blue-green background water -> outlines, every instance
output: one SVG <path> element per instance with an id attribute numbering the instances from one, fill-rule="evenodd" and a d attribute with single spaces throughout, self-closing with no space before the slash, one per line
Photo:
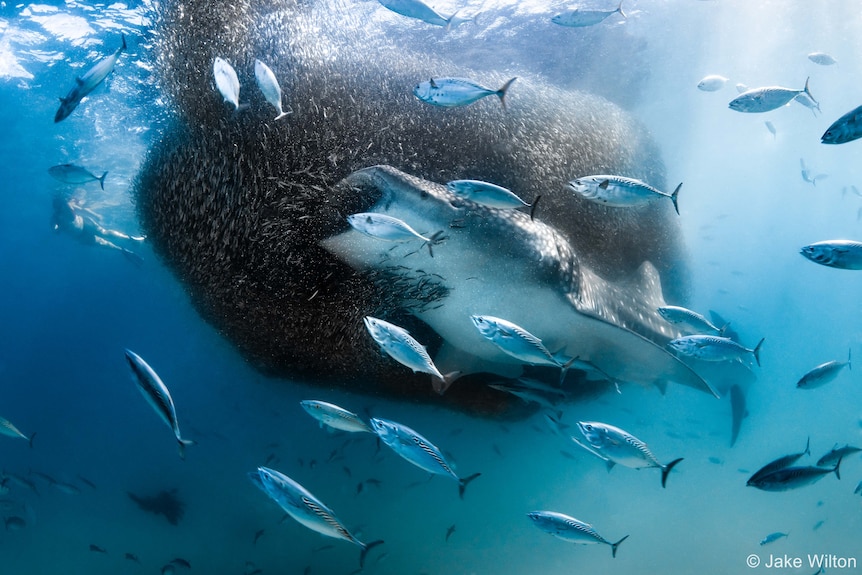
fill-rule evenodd
<path id="1" fill-rule="evenodd" d="M 565 406 L 564 421 L 599 420 L 627 429 L 648 443 L 661 461 L 685 457 L 661 490 L 657 471 L 618 468 L 607 474 L 601 461 L 547 431 L 541 416 L 505 425 L 432 408 L 288 384 L 260 376 L 191 307 L 182 286 L 144 245 L 140 269 L 115 253 L 81 245 L 50 229 L 51 197 L 75 190 L 50 178 L 47 167 L 69 161 L 109 172 L 104 192 L 92 183 L 79 192 L 111 227 L 138 232 L 129 187 L 146 150 L 169 120 L 151 76 L 152 33 L 150 5 L 73 4 L 0 6 L 0 160 L 2 167 L 0 243 L 0 414 L 35 438 L 33 450 L 23 441 L 0 436 L 0 468 L 35 480 L 40 495 L 11 486 L 2 515 L 25 517 L 24 529 L 0 531 L 0 569 L 4 573 L 156 573 L 174 557 L 186 557 L 198 573 L 351 573 L 358 565 L 356 547 L 318 535 L 289 520 L 248 481 L 245 474 L 265 462 L 296 479 L 331 507 L 363 540 L 386 539 L 367 559 L 367 573 L 744 573 L 749 553 L 801 556 L 807 567 L 783 572 L 808 573 L 807 554 L 831 553 L 861 559 L 862 497 L 852 494 L 862 475 L 858 454 L 842 464 L 842 481 L 830 477 L 797 492 L 766 493 L 744 486 L 749 473 L 779 455 L 800 451 L 810 435 L 813 461 L 837 443 L 862 445 L 862 391 L 857 371 L 845 372 L 827 388 L 797 391 L 795 381 L 812 366 L 860 350 L 862 275 L 818 266 L 798 256 L 799 247 L 822 239 L 860 239 L 862 198 L 841 189 L 862 183 L 859 143 L 824 147 L 818 138 L 833 120 L 862 102 L 862 16 L 856 3 L 680 1 L 626 3 L 627 21 L 616 16 L 590 30 L 550 29 L 547 36 L 531 37 L 561 7 L 485 6 L 486 16 L 450 32 L 406 21 L 370 1 L 349 6 L 395 40 L 463 55 L 495 50 L 558 85 L 595 91 L 629 109 L 650 129 L 661 149 L 670 183 L 685 182 L 679 201 L 695 286 L 690 308 L 720 310 L 749 345 L 766 336 L 758 378 L 748 392 L 749 412 L 737 445 L 729 449 L 729 402 L 675 386 L 664 397 L 656 390 L 624 386 L 622 394 Z M 462 475 L 482 471 L 461 502 L 452 481 L 427 475 L 365 438 L 328 434 L 301 410 L 297 401 L 312 397 L 406 423 L 450 453 Z M 145 357 L 171 388 L 184 432 L 198 442 L 181 462 L 170 434 L 134 389 L 121 353 L 127 346 Z M 819 117 L 797 104 L 762 115 L 742 115 L 726 109 L 736 83 L 800 87 L 808 75 L 823 112 Z M 527 511 L 553 509 L 589 522 L 610 541 L 630 534 L 614 560 L 604 546 L 577 547 L 545 535 L 528 522 Z M 130 46 L 110 78 L 63 123 L 52 123 L 58 99 L 87 66 L 115 49 L 123 30 Z M 151 494 L 176 488 L 186 513 L 177 526 L 137 509 L 125 493 Z M 694 87 L 708 73 L 731 78 L 724 90 L 707 94 Z M 77 486 L 81 493 L 68 495 L 34 475 L 36 471 Z M 828 51 L 840 64 L 823 68 L 805 58 L 810 51 Z M 830 175 L 813 186 L 800 178 L 800 157 L 816 172 Z M 774 530 L 791 535 L 765 548 L 757 543 Z M 357 484 L 369 477 L 381 480 L 380 488 L 367 484 L 357 495 Z M 127 551 L 141 558 L 138 565 L 122 557 Z M 763 125 L 766 119 L 776 126 L 775 138 Z"/>

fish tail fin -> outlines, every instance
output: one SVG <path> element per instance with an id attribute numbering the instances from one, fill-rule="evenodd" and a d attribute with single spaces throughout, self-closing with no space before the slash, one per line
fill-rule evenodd
<path id="1" fill-rule="evenodd" d="M 453 29 L 464 23 L 474 20 L 475 16 L 470 16 L 464 17 L 458 15 L 463 12 L 464 8 L 462 8 L 455 12 L 447 21 L 446 29 L 448 33 L 448 31 Z"/>
<path id="2" fill-rule="evenodd" d="M 761 366 L 760 358 L 759 353 L 762 346 L 766 338 L 762 338 L 758 343 L 756 347 L 754 348 L 753 353 L 754 356 L 758 366 Z"/>
<path id="3" fill-rule="evenodd" d="M 803 89 L 803 91 L 815 104 L 819 106 L 819 103 L 814 97 L 810 91 L 809 86 L 809 82 L 810 78 L 809 76 L 806 80 L 805 85 Z"/>
<path id="4" fill-rule="evenodd" d="M 466 488 L 468 484 L 481 475 L 481 473 L 475 473 L 466 478 L 459 479 L 459 498 L 463 499 Z"/>
<path id="5" fill-rule="evenodd" d="M 274 121 L 280 120 L 281 119 L 291 114 L 293 110 L 289 110 L 287 111 L 283 111 L 277 115 L 274 119 Z"/>
<path id="6" fill-rule="evenodd" d="M 569 369 L 572 365 L 578 358 L 578 356 L 576 356 L 568 359 L 561 365 L 561 369 L 559 382 L 561 387 L 562 387 Z"/>
<path id="7" fill-rule="evenodd" d="M 123 34 L 125 33 L 121 34 L 122 45 L 121 46 L 120 51 L 123 51 L 127 49 L 127 46 L 125 34 Z"/>
<path id="8" fill-rule="evenodd" d="M 719 330 L 719 336 L 724 337 L 725 335 L 726 330 L 730 327 L 731 323 L 732 322 L 726 322 Z"/>
<path id="9" fill-rule="evenodd" d="M 185 460 L 185 447 L 188 446 L 195 445 L 196 443 L 195 441 L 178 438 L 178 444 L 179 454 L 181 459 Z"/>
<path id="10" fill-rule="evenodd" d="M 102 176 L 98 178 L 98 180 L 100 183 L 101 188 L 102 190 L 106 189 L 104 187 L 105 179 L 108 173 L 106 170 L 102 175 Z"/>
<path id="11" fill-rule="evenodd" d="M 533 221 L 538 203 L 542 196 L 538 194 L 533 201 L 530 206 L 530 220 Z"/>
<path id="12" fill-rule="evenodd" d="M 432 375 L 432 387 L 436 393 L 442 396 L 446 392 L 453 382 L 461 376 L 462 372 L 460 371 L 454 371 L 443 375 L 442 379 Z"/>
<path id="13" fill-rule="evenodd" d="M 28 441 L 29 446 L 32 450 L 33 446 L 33 442 L 35 437 L 37 433 L 35 432 L 34 432 L 29 436 Z"/>
<path id="14" fill-rule="evenodd" d="M 629 537 L 629 535 L 626 535 L 615 543 L 611 543 L 612 557 L 615 558 L 619 545 Z"/>
<path id="15" fill-rule="evenodd" d="M 670 196 L 674 206 L 675 210 L 678 215 L 680 214 L 678 206 L 678 194 L 682 186 L 682 182 L 681 182 Z"/>
<path id="16" fill-rule="evenodd" d="M 834 472 L 838 480 L 840 480 L 841 479 L 839 470 L 843 457 L 840 457 L 837 462 L 835 466 L 832 471 Z"/>
<path id="17" fill-rule="evenodd" d="M 518 77 L 513 77 L 504 84 L 496 93 L 500 100 L 502 106 L 504 110 L 506 110 L 505 97 L 507 92 L 511 85 Z"/>
<path id="18" fill-rule="evenodd" d="M 362 550 L 360 556 L 360 567 L 363 568 L 366 556 L 371 549 L 384 543 L 384 540 L 378 540 L 365 544 L 360 543 Z"/>
<path id="19" fill-rule="evenodd" d="M 849 348 L 848 351 L 848 358 L 847 362 L 848 370 L 852 370 L 851 361 L 851 356 L 852 348 Z"/>
<path id="20" fill-rule="evenodd" d="M 802 454 L 805 454 L 810 455 L 810 435 L 807 439 L 806 447 Z"/>
<path id="21" fill-rule="evenodd" d="M 620 1 L 616 10 L 616 11 L 620 13 L 620 14 L 623 18 L 627 18 L 627 16 L 624 12 L 622 8 L 623 0 L 620 0 Z"/>
<path id="22" fill-rule="evenodd" d="M 667 477 L 669 473 L 672 469 L 675 466 L 685 458 L 679 458 L 674 460 L 662 467 L 661 483 L 663 488 L 666 487 L 666 483 Z"/>

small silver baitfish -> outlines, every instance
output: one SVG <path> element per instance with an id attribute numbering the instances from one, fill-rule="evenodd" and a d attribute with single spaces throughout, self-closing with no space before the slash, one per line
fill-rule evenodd
<path id="1" fill-rule="evenodd" d="M 774 542 L 781 538 L 788 537 L 788 533 L 779 532 L 775 532 L 770 534 L 763 538 L 760 542 L 760 547 Z"/>
<path id="2" fill-rule="evenodd" d="M 806 94 L 802 93 L 797 95 L 793 100 L 811 110 L 814 116 L 817 117 L 819 112 L 821 112 L 821 109 L 819 103 L 813 100 Z"/>
<path id="3" fill-rule="evenodd" d="M 13 423 L 2 417 L 0 417 L 0 435 L 5 435 L 9 437 L 23 439 L 27 441 L 32 449 L 33 443 L 33 439 L 36 434 L 34 433 L 29 436 L 24 435 Z"/>
<path id="4" fill-rule="evenodd" d="M 857 139 L 862 137 L 862 106 L 859 106 L 842 116 L 830 125 L 821 138 L 821 143 L 826 144 L 843 144 Z"/>
<path id="5" fill-rule="evenodd" d="M 777 136 L 777 132 L 775 127 L 773 123 L 769 121 L 765 121 L 765 125 L 770 133 L 772 134 L 775 139 Z"/>
<path id="6" fill-rule="evenodd" d="M 180 457 L 184 460 L 185 447 L 196 443 L 191 440 L 182 439 L 179 429 L 175 407 L 169 390 L 154 370 L 138 355 L 130 350 L 126 349 L 125 356 L 132 372 L 132 379 L 144 397 L 160 418 L 173 432 L 178 444 Z"/>
<path id="7" fill-rule="evenodd" d="M 690 335 L 671 340 L 667 345 L 678 353 L 685 356 L 713 362 L 726 361 L 739 361 L 745 364 L 744 357 L 750 353 L 760 367 L 759 353 L 765 339 L 761 339 L 754 349 L 749 349 L 727 337 L 704 335 Z"/>
<path id="8" fill-rule="evenodd" d="M 67 163 L 53 166 L 48 169 L 49 175 L 61 182 L 69 184 L 78 185 L 94 181 L 99 181 L 102 190 L 104 190 L 104 184 L 108 171 L 104 172 L 101 177 L 97 176 L 90 171 L 82 167 L 72 164 Z"/>
<path id="9" fill-rule="evenodd" d="M 646 204 L 658 198 L 665 197 L 671 200 L 678 215 L 679 213 L 677 199 L 682 183 L 670 194 L 661 191 L 639 180 L 615 175 L 593 175 L 578 178 L 569 182 L 568 187 L 585 198 L 594 202 L 615 207 L 628 207 Z"/>
<path id="10" fill-rule="evenodd" d="M 797 382 L 797 388 L 804 389 L 813 389 L 824 385 L 835 379 L 845 366 L 849 369 L 852 369 L 851 362 L 851 350 L 848 350 L 848 358 L 846 362 L 841 362 L 833 360 L 819 365 L 808 372 Z"/>
<path id="11" fill-rule="evenodd" d="M 819 467 L 831 466 L 846 456 L 862 451 L 861 449 L 848 444 L 843 447 L 834 446 L 830 452 L 821 457 L 816 464 Z"/>
<path id="12" fill-rule="evenodd" d="M 415 372 L 423 372 L 432 375 L 432 385 L 435 391 L 442 395 L 460 373 L 454 372 L 445 375 L 441 374 L 430 357 L 426 349 L 403 328 L 372 316 L 366 316 L 363 323 L 371 336 L 388 355 L 400 363 Z"/>
<path id="13" fill-rule="evenodd" d="M 329 508 L 296 481 L 277 471 L 266 467 L 259 467 L 256 473 L 249 473 L 249 477 L 254 484 L 278 504 L 285 512 L 302 525 L 325 536 L 344 540 L 361 547 L 360 566 L 364 566 L 364 562 L 367 554 L 372 548 L 384 542 L 380 540 L 365 544 L 348 531 Z"/>
<path id="14" fill-rule="evenodd" d="M 720 328 L 714 325 L 702 315 L 686 308 L 677 306 L 661 306 L 656 309 L 666 321 L 679 326 L 682 330 L 690 332 L 692 334 L 701 334 L 720 335 L 724 333 L 724 328 Z"/>
<path id="15" fill-rule="evenodd" d="M 613 544 L 606 540 L 589 524 L 564 514 L 551 511 L 534 511 L 527 514 L 536 526 L 543 531 L 566 541 L 578 544 L 606 544 L 610 546 L 612 551 L 612 557 L 615 557 L 619 545 L 628 538 L 628 534 Z"/>
<path id="16" fill-rule="evenodd" d="M 334 429 L 350 432 L 362 432 L 375 433 L 372 429 L 360 419 L 358 415 L 336 405 L 318 400 L 304 400 L 299 402 L 303 409 L 310 415 L 319 421 L 320 423 Z"/>
<path id="17" fill-rule="evenodd" d="M 240 107 L 239 101 L 240 84 L 235 70 L 228 62 L 220 57 L 216 57 L 214 61 L 213 70 L 216 86 L 226 102 L 232 103 L 237 111 Z"/>
<path id="18" fill-rule="evenodd" d="M 506 108 L 505 97 L 510 86 L 517 78 L 513 77 L 497 90 L 488 89 L 471 80 L 462 78 L 432 78 L 427 82 L 423 82 L 417 85 L 413 90 L 414 95 L 420 100 L 429 104 L 444 107 L 456 107 L 469 105 L 487 96 L 495 95 L 499 98 L 504 111 Z"/>
<path id="19" fill-rule="evenodd" d="M 862 242 L 851 240 L 827 240 L 804 246 L 800 251 L 801 255 L 814 262 L 829 267 L 851 270 L 862 270 Z"/>
<path id="20" fill-rule="evenodd" d="M 449 476 L 459 483 L 459 495 L 462 499 L 468 484 L 481 475 L 479 472 L 464 478 L 459 477 L 454 471 L 440 450 L 432 443 L 409 427 L 393 421 L 373 417 L 370 421 L 373 428 L 382 441 L 400 456 L 414 465 L 433 474 Z"/>
<path id="21" fill-rule="evenodd" d="M 782 107 L 801 94 L 805 94 L 816 104 L 818 103 L 809 90 L 809 80 L 807 79 L 803 89 L 790 89 L 778 86 L 774 86 L 751 89 L 740 94 L 729 103 L 729 108 L 736 111 L 746 113 L 764 113 Z"/>
<path id="22" fill-rule="evenodd" d="M 578 422 L 578 428 L 586 443 L 582 442 L 576 437 L 570 438 L 576 443 L 601 459 L 605 460 L 609 469 L 617 464 L 636 469 L 655 467 L 661 469 L 661 485 L 665 487 L 668 474 L 684 458 L 678 458 L 666 464 L 660 463 L 644 442 L 627 432 L 611 425 L 599 422 Z"/>
<path id="23" fill-rule="evenodd" d="M 65 97 L 60 98 L 61 104 L 55 115 L 54 122 L 60 122 L 70 115 L 79 104 L 81 100 L 94 90 L 113 70 L 120 55 L 127 47 L 124 34 L 122 36 L 122 45 L 111 55 L 104 58 L 94 65 L 84 74 L 75 79 L 76 83 Z"/>
<path id="24" fill-rule="evenodd" d="M 552 17 L 551 21 L 556 24 L 568 27 L 589 27 L 600 23 L 613 14 L 618 13 L 624 18 L 628 18 L 622 9 L 622 0 L 621 0 L 617 8 L 609 11 L 605 10 L 585 10 L 577 8 L 556 15 Z"/>
<path id="25" fill-rule="evenodd" d="M 290 111 L 287 112 L 283 111 L 282 102 L 282 92 L 276 76 L 268 66 L 260 60 L 256 58 L 255 63 L 255 77 L 258 86 L 268 103 L 276 109 L 277 115 L 273 120 L 278 120 L 290 114 Z M 237 100 L 238 98 L 238 88 L 237 90 Z"/>
<path id="26" fill-rule="evenodd" d="M 448 29 L 453 29 L 465 22 L 472 20 L 472 17 L 465 18 L 458 15 L 460 11 L 455 12 L 452 16 L 446 17 L 441 14 L 420 0 L 379 0 L 380 4 L 386 8 L 398 14 L 411 18 L 417 19 L 436 26 L 446 27 Z"/>
<path id="27" fill-rule="evenodd" d="M 575 358 L 569 358 L 559 353 L 553 354 L 546 348 L 540 339 L 523 328 L 513 323 L 503 319 L 491 316 L 472 315 L 471 320 L 482 336 L 487 339 L 505 353 L 527 364 L 552 366 L 561 368 L 560 383 L 564 380 L 567 372 Z"/>
<path id="28" fill-rule="evenodd" d="M 813 172 L 807 168 L 803 158 L 800 158 L 800 164 L 801 174 L 802 178 L 805 182 L 810 183 L 815 186 L 818 179 L 824 179 L 828 177 L 828 174 L 821 174 L 813 175 Z"/>
<path id="29" fill-rule="evenodd" d="M 718 75 L 708 75 L 701 80 L 697 85 L 697 88 L 703 91 L 716 91 L 721 89 L 728 82 L 728 78 Z"/>
<path id="30" fill-rule="evenodd" d="M 837 60 L 830 55 L 826 53 L 822 52 L 812 52 L 807 55 L 808 59 L 813 62 L 819 65 L 827 66 L 836 64 Z"/>

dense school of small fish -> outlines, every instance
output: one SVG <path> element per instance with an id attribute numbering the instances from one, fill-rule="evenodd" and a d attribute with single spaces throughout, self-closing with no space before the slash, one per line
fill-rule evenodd
<path id="1" fill-rule="evenodd" d="M 563 385 L 570 368 L 619 385 L 598 367 L 565 354 L 563 350 L 550 351 L 539 336 L 504 318 L 473 314 L 468 318 L 483 337 L 507 355 L 524 364 L 559 368 L 557 386 L 524 378 L 494 386 L 538 407 L 551 429 L 606 462 L 608 469 L 617 464 L 634 469 L 659 468 L 663 488 L 671 471 L 683 458 L 661 463 L 646 444 L 629 432 L 604 422 L 579 421 L 571 432 L 557 407 L 567 397 Z M 327 428 L 348 433 L 370 433 L 405 460 L 431 474 L 443 475 L 457 482 L 462 499 L 468 485 L 482 474 L 459 476 L 442 450 L 405 424 L 381 418 L 370 418 L 368 423 L 351 411 L 321 400 L 301 401 L 301 408 Z M 729 321 L 709 320 L 698 312 L 677 306 L 661 306 L 656 311 L 685 335 L 672 339 L 667 347 L 679 356 L 710 362 L 759 364 L 764 338 L 751 349 L 740 343 L 729 330 Z M 304 487 L 280 471 L 262 465 L 248 474 L 250 481 L 300 524 L 325 536 L 346 541 L 360 547 L 360 567 L 364 566 L 369 551 L 383 544 L 383 540 L 363 542 L 343 525 L 334 512 Z M 749 478 L 746 485 L 765 491 L 786 491 L 810 485 L 833 473 L 839 479 L 842 460 L 862 450 L 849 445 L 835 446 L 812 466 L 794 465 L 811 450 L 807 444 L 803 452 L 783 456 L 766 464 Z M 441 373 L 422 344 L 405 329 L 379 318 L 366 316 L 366 331 L 387 355 L 410 370 L 430 374 L 434 390 L 442 394 L 459 378 L 459 372 Z M 637 180 L 620 175 L 573 175 L 568 188 L 586 198 L 612 207 L 629 208 L 668 197 L 679 215 L 677 199 L 682 183 L 671 193 L 663 192 Z M 421 101 L 441 107 L 467 106 L 491 95 L 498 97 L 505 111 L 505 98 L 516 77 L 495 90 L 468 79 L 437 77 L 417 85 L 412 92 Z M 124 352 L 134 382 L 158 416 L 171 430 L 184 459 L 186 447 L 195 443 L 181 436 L 175 406 L 168 387 L 144 359 L 129 349 Z M 361 233 L 387 242 L 419 242 L 433 258 L 432 246 L 446 243 L 441 230 L 415 230 L 408 222 L 383 214 L 366 212 L 347 215 L 349 225 Z M 775 86 L 745 89 L 728 104 L 731 110 L 748 113 L 766 113 L 795 101 L 813 110 L 820 110 L 807 81 L 802 89 Z M 611 547 L 612 558 L 629 534 L 611 543 L 588 523 L 556 511 L 533 511 L 525 513 L 537 528 L 563 540 L 579 544 L 604 544 Z M 448 181 L 448 189 L 470 202 L 492 209 L 509 210 L 523 207 L 535 209 L 538 197 L 528 204 L 511 191 L 491 183 L 472 180 Z M 828 240 L 801 247 L 800 254 L 817 264 L 847 270 L 862 270 L 862 241 Z M 121 47 L 79 77 L 57 111 L 55 122 L 63 121 L 110 74 L 127 44 L 123 35 Z M 381 5 L 398 14 L 450 29 L 474 18 L 458 14 L 443 16 L 419 0 L 380 0 Z M 213 62 L 213 80 L 220 95 L 237 111 L 241 111 L 240 84 L 235 69 L 225 60 L 217 56 Z M 835 121 L 822 136 L 822 143 L 843 144 L 862 137 L 862 105 Z M 274 73 L 262 60 L 255 60 L 255 76 L 259 89 L 280 119 L 292 113 L 283 109 L 283 94 Z M 852 366 L 850 351 L 846 361 L 833 360 L 814 367 L 797 381 L 796 388 L 811 389 L 827 385 Z M 614 11 L 574 9 L 553 16 L 552 23 L 575 28 L 597 25 L 616 13 L 625 19 L 621 1 Z M 73 163 L 49 167 L 49 175 L 64 183 L 78 185 L 98 181 L 103 190 L 107 171 L 100 176 Z M 0 476 L 0 489 L 5 494 L 13 487 L 38 493 L 36 483 L 26 477 L 5 471 Z M 35 433 L 25 435 L 10 421 L 0 416 L 0 434 L 27 441 L 32 449 Z M 709 92 L 721 90 L 729 80 L 721 75 L 708 75 L 696 87 Z M 33 471 L 51 487 L 69 494 L 80 493 L 80 487 Z M 162 566 L 162 575 L 192 567 L 186 559 L 176 558 Z M 26 520 L 18 515 L 7 515 L 3 521 L 8 532 L 26 528 Z M 807 58 L 823 67 L 837 63 L 829 54 L 812 53 Z M 813 185 L 826 174 L 812 175 L 801 159 L 802 178 Z M 763 546 L 788 537 L 788 533 L 774 531 L 759 542 Z M 358 494 L 366 484 L 379 486 L 379 480 L 369 479 L 357 485 Z M 89 545 L 90 552 L 104 554 L 108 551 L 96 544 Z M 141 563 L 135 554 L 126 552 L 125 560 Z M 446 530 L 445 541 L 456 532 L 454 524 Z M 733 409 L 744 413 L 744 396 Z M 91 481 L 79 476 L 80 481 L 95 489 Z M 776 134 L 773 124 L 765 122 L 771 133 Z M 255 533 L 255 544 L 265 531 Z M 862 493 L 861 481 L 854 493 Z M 734 441 L 739 429 L 735 420 Z"/>

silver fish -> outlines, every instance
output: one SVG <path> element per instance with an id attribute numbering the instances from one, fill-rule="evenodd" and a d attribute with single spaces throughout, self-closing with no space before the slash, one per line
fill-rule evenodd
<path id="1" fill-rule="evenodd" d="M 763 538 L 760 542 L 760 547 L 774 542 L 784 537 L 788 537 L 788 533 L 779 532 L 775 532 L 770 534 Z"/>
<path id="2" fill-rule="evenodd" d="M 505 111 L 505 97 L 510 86 L 518 78 L 511 78 L 501 88 L 494 90 L 486 88 L 471 80 L 462 78 L 432 78 L 428 81 L 418 84 L 413 90 L 413 94 L 420 100 L 429 104 L 444 107 L 456 107 L 469 105 L 487 96 L 496 95 L 499 99 Z"/>
<path id="3" fill-rule="evenodd" d="M 216 57 L 214 61 L 213 72 L 216 86 L 226 102 L 232 103 L 237 111 L 240 107 L 239 101 L 240 84 L 235 70 L 228 62 L 220 57 Z"/>
<path id="4" fill-rule="evenodd" d="M 585 198 L 594 202 L 615 207 L 628 207 L 642 205 L 665 196 L 671 200 L 678 215 L 679 213 L 677 199 L 682 183 L 670 194 L 663 192 L 637 179 L 611 175 L 593 175 L 578 178 L 569 182 L 568 187 Z"/>
<path id="5" fill-rule="evenodd" d="M 398 241 L 420 240 L 429 244 L 435 240 L 424 236 L 415 230 L 404 221 L 388 215 L 374 212 L 364 212 L 349 215 L 347 219 L 352 228 L 369 236 L 389 241 Z"/>
<path id="6" fill-rule="evenodd" d="M 76 185 L 83 184 L 93 181 L 98 181 L 103 191 L 104 187 L 105 178 L 108 172 L 104 172 L 101 177 L 97 176 L 85 168 L 72 164 L 59 164 L 48 169 L 49 174 L 55 179 L 64 183 Z"/>
<path id="7" fill-rule="evenodd" d="M 530 207 L 530 205 L 508 189 L 491 183 L 477 180 L 453 180 L 446 184 L 447 188 L 456 195 L 485 206 L 494 208 L 507 209 L 522 207 Z"/>
<path id="8" fill-rule="evenodd" d="M 708 75 L 701 80 L 697 85 L 697 88 L 703 91 L 717 91 L 724 87 L 728 80 L 728 78 L 718 75 Z"/>
<path id="9" fill-rule="evenodd" d="M 382 441 L 400 456 L 414 465 L 433 474 L 449 476 L 459 483 L 459 496 L 463 498 L 464 492 L 468 484 L 481 475 L 479 472 L 462 479 L 457 475 L 440 450 L 432 443 L 409 427 L 393 421 L 377 418 L 371 418 L 371 425 Z"/>
<path id="10" fill-rule="evenodd" d="M 857 139 L 862 137 L 862 105 L 847 113 L 831 124 L 821 137 L 821 143 L 826 144 L 843 144 Z"/>
<path id="11" fill-rule="evenodd" d="M 319 421 L 320 423 L 334 429 L 350 432 L 364 432 L 375 433 L 372 429 L 359 418 L 359 416 L 345 409 L 333 404 L 316 400 L 304 400 L 299 402 L 307 413 Z"/>
<path id="12" fill-rule="evenodd" d="M 382 539 L 366 544 L 361 541 L 348 531 L 329 508 L 296 481 L 277 471 L 266 467 L 259 467 L 256 473 L 250 473 L 249 476 L 255 484 L 280 506 L 285 512 L 302 525 L 325 536 L 344 540 L 361 547 L 360 566 L 364 566 L 365 557 L 370 549 L 383 543 Z"/>
<path id="13" fill-rule="evenodd" d="M 441 14 L 420 0 L 379 0 L 380 4 L 386 8 L 394 12 L 407 17 L 417 19 L 433 25 L 453 29 L 459 25 L 472 19 L 472 17 L 465 18 L 458 15 L 460 11 L 455 12 L 452 16 L 446 17 Z"/>
<path id="14" fill-rule="evenodd" d="M 815 117 L 817 117 L 818 113 L 821 112 L 820 104 L 812 99 L 806 93 L 802 93 L 797 95 L 793 100 L 809 109 L 810 109 Z"/>
<path id="15" fill-rule="evenodd" d="M 761 476 L 756 479 L 750 479 L 746 485 L 762 490 L 775 492 L 791 490 L 813 484 L 821 479 L 826 475 L 833 473 L 840 479 L 839 467 L 840 459 L 833 468 L 827 469 L 815 467 L 786 467 Z"/>
<path id="16" fill-rule="evenodd" d="M 425 348 L 404 329 L 396 325 L 371 316 L 364 317 L 364 323 L 370 335 L 389 356 L 414 371 L 427 373 L 432 376 L 432 386 L 437 393 L 443 394 L 457 376 L 459 372 L 454 372 L 444 375 L 438 370 Z"/>
<path id="17" fill-rule="evenodd" d="M 160 418 L 173 432 L 178 444 L 180 457 L 184 459 L 185 447 L 196 442 L 181 438 L 174 404 L 168 389 L 153 369 L 139 356 L 130 350 L 125 349 L 125 356 L 132 372 L 132 379 L 144 397 Z"/>
<path id="18" fill-rule="evenodd" d="M 748 91 L 750 88 L 746 85 L 741 83 L 737 83 L 735 86 L 735 90 L 736 89 L 738 94 L 741 94 Z"/>
<path id="19" fill-rule="evenodd" d="M 592 525 L 561 513 L 550 511 L 534 511 L 527 514 L 537 527 L 543 531 L 566 541 L 578 544 L 606 544 L 611 546 L 612 557 L 615 557 L 619 545 L 628 538 L 628 534 L 613 544 L 606 540 L 596 532 Z"/>
<path id="20" fill-rule="evenodd" d="M 848 445 L 841 447 L 834 446 L 830 452 L 821 457 L 816 464 L 819 467 L 829 466 L 835 464 L 845 456 L 862 451 L 862 449 Z"/>
<path id="21" fill-rule="evenodd" d="M 33 443 L 33 438 L 35 437 L 35 433 L 31 434 L 29 437 L 25 435 L 10 421 L 0 416 L 0 434 L 10 437 L 23 439 L 27 441 L 32 449 Z"/>
<path id="22" fill-rule="evenodd" d="M 775 126 L 769 121 L 765 121 L 765 125 L 770 133 L 772 134 L 775 139 L 777 136 L 777 132 Z"/>
<path id="23" fill-rule="evenodd" d="M 760 340 L 755 349 L 749 349 L 738 343 L 726 337 L 706 335 L 689 335 L 672 340 L 666 345 L 681 355 L 707 361 L 739 361 L 745 364 L 744 357 L 750 353 L 760 367 L 759 353 L 765 338 Z"/>
<path id="24" fill-rule="evenodd" d="M 609 469 L 618 464 L 635 469 L 655 467 L 661 469 L 661 484 L 665 487 L 668 474 L 684 458 L 678 458 L 666 464 L 660 463 L 645 443 L 622 429 L 600 422 L 578 422 L 578 427 L 586 443 L 573 436 L 572 440 L 583 448 L 606 461 Z"/>
<path id="25" fill-rule="evenodd" d="M 278 114 L 273 120 L 278 120 L 290 114 L 290 111 L 287 112 L 283 111 L 282 102 L 282 92 L 280 86 L 276 77 L 272 70 L 264 63 L 257 58 L 255 61 L 255 76 L 258 86 L 265 98 L 276 110 Z M 238 98 L 238 88 L 237 90 L 237 100 Z"/>
<path id="26" fill-rule="evenodd" d="M 807 55 L 808 59 L 813 62 L 819 65 L 823 65 L 825 66 L 837 64 L 837 60 L 830 55 L 826 53 L 822 52 L 812 52 Z"/>
<path id="27" fill-rule="evenodd" d="M 487 339 L 505 353 L 525 363 L 533 365 L 546 365 L 561 368 L 560 383 L 564 380 L 567 372 L 574 358 L 567 357 L 559 353 L 553 354 L 545 347 L 540 339 L 523 328 L 513 323 L 503 319 L 491 316 L 472 315 L 471 320 L 483 337 Z"/>
<path id="28" fill-rule="evenodd" d="M 835 379 L 845 366 L 849 369 L 852 369 L 851 362 L 851 351 L 848 349 L 848 358 L 846 362 L 841 362 L 833 360 L 819 365 L 808 372 L 797 382 L 797 388 L 804 389 L 811 389 L 825 385 Z"/>
<path id="29" fill-rule="evenodd" d="M 586 27 L 595 25 L 600 23 L 613 14 L 618 13 L 624 18 L 627 17 L 622 8 L 622 0 L 621 0 L 617 8 L 609 11 L 603 10 L 585 10 L 577 8 L 556 15 L 552 17 L 551 21 L 556 24 L 568 27 Z"/>
<path id="30" fill-rule="evenodd" d="M 862 270 L 862 242 L 851 240 L 827 240 L 804 246 L 800 251 L 801 255 L 814 262 L 829 267 L 851 270 Z"/>
<path id="31" fill-rule="evenodd" d="M 111 55 L 104 58 L 94 65 L 84 74 L 75 79 L 76 83 L 66 96 L 60 98 L 61 104 L 55 115 L 54 122 L 60 122 L 70 115 L 79 104 L 81 100 L 94 90 L 113 70 L 120 55 L 127 47 L 124 34 L 122 36 L 122 45 Z"/>
<path id="32" fill-rule="evenodd" d="M 803 158 L 800 158 L 800 162 L 801 174 L 803 180 L 815 186 L 818 179 L 823 179 L 828 177 L 828 174 L 822 174 L 812 175 L 812 172 L 807 168 Z"/>
<path id="33" fill-rule="evenodd" d="M 721 335 L 724 329 L 718 327 L 713 324 L 702 315 L 686 308 L 677 306 L 661 306 L 656 309 L 662 317 L 669 322 L 692 334 L 702 334 Z"/>
<path id="34" fill-rule="evenodd" d="M 808 78 L 803 89 L 791 89 L 778 86 L 774 86 L 751 89 L 740 94 L 729 103 L 729 108 L 736 111 L 746 113 L 764 113 L 779 108 L 787 104 L 798 95 L 804 93 L 816 104 L 817 102 L 809 90 L 809 83 Z"/>

